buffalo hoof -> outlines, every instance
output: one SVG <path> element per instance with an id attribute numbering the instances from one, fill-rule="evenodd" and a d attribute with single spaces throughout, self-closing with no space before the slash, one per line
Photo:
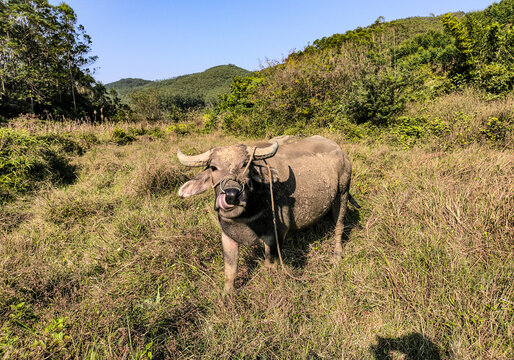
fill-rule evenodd
<path id="1" fill-rule="evenodd" d="M 223 292 L 223 293 L 220 299 L 223 306 L 227 308 L 231 308 L 237 301 L 236 291 L 233 291 L 229 293 Z"/>
<path id="2" fill-rule="evenodd" d="M 265 259 L 264 264 L 264 265 L 266 269 L 275 270 L 277 269 L 277 262 L 269 259 Z"/>
<path id="3" fill-rule="evenodd" d="M 231 297 L 236 293 L 234 288 L 233 286 L 231 287 L 225 287 L 223 294 L 223 296 L 224 298 Z"/>

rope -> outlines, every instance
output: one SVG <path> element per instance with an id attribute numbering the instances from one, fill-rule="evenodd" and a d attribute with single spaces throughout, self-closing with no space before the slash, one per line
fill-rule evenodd
<path id="1" fill-rule="evenodd" d="M 251 152 L 249 161 L 248 161 L 246 166 L 241 176 L 242 178 L 245 175 L 249 168 L 254 158 L 254 155 L 257 147 L 256 146 L 252 148 L 252 152 Z"/>

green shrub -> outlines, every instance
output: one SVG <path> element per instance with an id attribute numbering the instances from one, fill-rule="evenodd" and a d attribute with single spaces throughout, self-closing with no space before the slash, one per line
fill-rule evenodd
<path id="1" fill-rule="evenodd" d="M 148 130 L 143 126 L 139 126 L 141 127 L 129 127 L 128 132 L 131 134 L 129 135 L 138 136 L 144 135 L 148 133 Z"/>
<path id="2" fill-rule="evenodd" d="M 37 135 L 36 138 L 49 146 L 59 152 L 74 155 L 83 155 L 84 149 L 74 140 L 69 136 L 65 135 L 61 135 L 53 133 L 46 133 L 48 134 Z"/>
<path id="3" fill-rule="evenodd" d="M 495 94 L 504 94 L 512 90 L 514 82 L 514 69 L 508 67 L 502 64 L 496 63 L 487 64 L 482 67 L 479 72 L 478 81 L 478 85 L 483 89 L 490 93 Z"/>
<path id="4" fill-rule="evenodd" d="M 375 75 L 371 75 L 356 82 L 353 89 L 348 98 L 347 111 L 349 117 L 357 123 L 371 122 L 377 125 L 386 125 L 391 119 L 402 111 L 408 99 L 406 93 L 410 80 L 408 76 L 405 76 L 398 72 L 386 71 Z"/>
<path id="5" fill-rule="evenodd" d="M 201 133 L 206 133 L 204 134 L 210 133 L 216 129 L 218 125 L 218 119 L 215 112 L 216 111 L 210 110 L 203 114 L 203 125 L 202 123 Z"/>
<path id="6" fill-rule="evenodd" d="M 179 136 L 181 136 L 189 134 L 194 132 L 194 125 L 192 125 L 184 123 L 179 123 L 170 126 L 166 128 L 166 131 L 169 132 L 173 133 Z"/>
<path id="7" fill-rule="evenodd" d="M 160 138 L 164 137 L 164 131 L 160 128 L 158 127 L 154 127 L 148 131 L 148 134 L 155 137 Z"/>
<path id="8" fill-rule="evenodd" d="M 508 137 L 509 133 L 513 133 L 513 124 L 512 119 L 510 122 L 503 118 L 491 117 L 488 121 L 484 128 L 480 129 L 481 133 L 489 140 L 494 142 L 503 143 Z"/>
<path id="9" fill-rule="evenodd" d="M 113 131 L 112 136 L 112 141 L 118 145 L 126 145 L 132 142 L 136 139 L 135 136 L 126 133 L 123 129 L 119 128 L 117 128 Z"/>
<path id="10" fill-rule="evenodd" d="M 80 134 L 78 137 L 83 143 L 85 147 L 89 148 L 93 145 L 100 143 L 100 142 L 97 136 L 93 133 L 89 133 Z"/>
<path id="11" fill-rule="evenodd" d="M 395 122 L 392 126 L 392 133 L 396 135 L 398 140 L 405 148 L 409 148 L 417 142 L 417 140 L 421 138 L 427 133 L 428 129 L 426 128 L 427 120 L 423 118 L 400 116 Z"/>
<path id="12" fill-rule="evenodd" d="M 82 148 L 75 142 L 68 138 L 53 134 L 42 136 L 36 136 L 23 132 L 4 128 L 0 128 L 0 202 L 4 202 L 16 196 L 38 188 L 44 181 L 49 181 L 55 184 L 64 184 L 72 182 L 76 177 L 76 167 L 70 164 L 67 155 L 72 154 L 82 154 Z"/>
<path id="13" fill-rule="evenodd" d="M 338 133 L 342 135 L 347 139 L 356 141 L 362 138 L 366 135 L 363 129 L 363 127 L 351 122 L 345 118 L 339 118 L 332 122 L 329 126 L 329 131 L 333 133 Z"/>

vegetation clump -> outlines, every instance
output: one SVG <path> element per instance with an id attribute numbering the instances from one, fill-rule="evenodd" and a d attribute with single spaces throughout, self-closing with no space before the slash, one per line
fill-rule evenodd
<path id="1" fill-rule="evenodd" d="M 118 145 L 125 145 L 130 143 L 134 141 L 136 137 L 126 132 L 121 128 L 116 128 L 112 133 L 112 140 Z"/>
<path id="2" fill-rule="evenodd" d="M 4 202 L 16 196 L 38 188 L 44 183 L 63 184 L 70 184 L 76 177 L 76 170 L 69 160 L 70 155 L 77 155 L 82 153 L 82 148 L 76 141 L 68 137 L 51 134 L 38 136 L 22 131 L 18 131 L 6 128 L 0 128 L 0 201 Z"/>

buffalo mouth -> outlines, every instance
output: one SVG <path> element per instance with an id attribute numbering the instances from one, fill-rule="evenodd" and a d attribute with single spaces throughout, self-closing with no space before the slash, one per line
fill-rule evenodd
<path id="1" fill-rule="evenodd" d="M 230 204 L 227 202 L 227 198 L 225 193 L 219 193 L 216 198 L 215 203 L 215 209 L 222 217 L 229 218 L 234 218 L 240 216 L 244 212 L 246 204 L 246 196 L 240 196 L 236 204 Z"/>

